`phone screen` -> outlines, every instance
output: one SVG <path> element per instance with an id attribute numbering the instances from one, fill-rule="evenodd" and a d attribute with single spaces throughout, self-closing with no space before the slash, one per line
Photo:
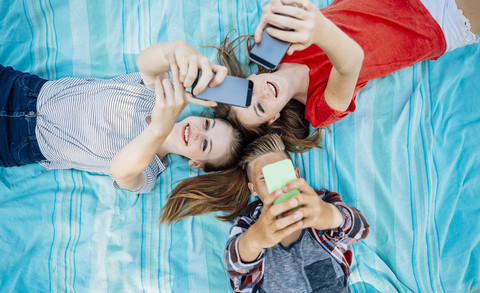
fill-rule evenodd
<path id="1" fill-rule="evenodd" d="M 192 86 L 192 96 L 199 99 L 210 100 L 226 104 L 243 107 L 247 107 L 250 106 L 253 89 L 253 82 L 249 80 L 242 78 L 227 75 L 223 82 L 219 85 L 213 88 L 208 86 L 204 91 L 197 96 L 193 95 L 193 91 L 201 75 L 201 71 L 200 70 L 197 78 Z"/>
<path id="2" fill-rule="evenodd" d="M 249 59 L 257 63 L 270 70 L 275 70 L 278 65 L 287 51 L 291 43 L 274 38 L 267 33 L 266 28 L 271 27 L 271 25 L 267 25 L 262 34 L 262 38 L 260 43 L 256 43 L 252 49 L 249 55 Z"/>
<path id="3" fill-rule="evenodd" d="M 293 164 L 290 159 L 286 159 L 270 164 L 263 166 L 262 171 L 267 187 L 269 193 L 282 188 L 288 183 L 296 179 L 297 178 Z M 296 189 L 295 189 L 287 193 L 284 193 L 278 198 L 273 202 L 276 204 L 283 202 L 291 198 L 296 194 L 301 193 Z"/>

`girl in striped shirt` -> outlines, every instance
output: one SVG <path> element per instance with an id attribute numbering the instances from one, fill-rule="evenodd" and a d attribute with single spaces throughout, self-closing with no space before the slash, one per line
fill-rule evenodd
<path id="1" fill-rule="evenodd" d="M 203 117 L 188 117 L 176 124 L 177 118 L 189 102 L 205 106 L 215 106 L 214 102 L 194 99 L 185 90 L 196 80 L 198 69 L 203 71 L 195 89 L 197 95 L 208 85 L 215 86 L 222 82 L 227 72 L 226 68 L 209 62 L 207 58 L 182 41 L 156 44 L 142 51 L 137 60 L 139 72 L 110 79 L 76 78 L 71 77 L 50 81 L 0 65 L 0 166 L 6 167 L 23 165 L 38 162 L 48 169 L 73 169 L 110 174 L 113 178 L 115 187 L 141 193 L 149 192 L 154 186 L 158 175 L 167 167 L 165 156 L 171 152 L 189 158 L 189 164 L 209 171 L 225 169 L 235 165 L 243 143 L 243 136 L 225 120 Z M 171 69 L 173 85 L 166 73 Z"/>

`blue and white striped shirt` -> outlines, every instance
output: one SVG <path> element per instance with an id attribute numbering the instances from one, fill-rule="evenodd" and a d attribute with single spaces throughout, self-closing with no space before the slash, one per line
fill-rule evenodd
<path id="1" fill-rule="evenodd" d="M 151 114 L 155 101 L 155 94 L 153 90 L 141 84 L 141 76 L 139 72 L 108 79 L 86 78 L 74 78 L 70 77 L 48 82 L 43 86 L 38 97 L 37 106 L 37 119 L 36 134 L 40 149 L 47 160 L 39 163 L 48 169 L 73 169 L 110 174 L 110 164 L 114 156 L 126 145 L 141 133 L 147 126 L 145 118 Z M 154 187 L 157 177 L 166 167 L 166 162 L 156 156 L 144 172 L 145 178 L 145 183 L 143 187 L 135 192 L 142 193 L 148 192 Z"/>

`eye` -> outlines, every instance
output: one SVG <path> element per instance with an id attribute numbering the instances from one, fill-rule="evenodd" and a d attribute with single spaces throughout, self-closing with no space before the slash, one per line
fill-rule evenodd
<path id="1" fill-rule="evenodd" d="M 265 111 L 263 107 L 259 102 L 257 105 L 257 106 L 259 110 L 263 113 L 265 113 Z"/>
<path id="2" fill-rule="evenodd" d="M 208 130 L 210 125 L 210 122 L 207 118 L 205 121 L 205 130 Z"/>
<path id="3" fill-rule="evenodd" d="M 204 152 L 207 148 L 207 144 L 208 146 L 207 140 L 204 140 L 203 143 L 202 149 Z"/>

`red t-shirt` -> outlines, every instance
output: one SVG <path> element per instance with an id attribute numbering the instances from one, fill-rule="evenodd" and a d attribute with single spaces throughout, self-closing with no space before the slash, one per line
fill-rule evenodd
<path id="1" fill-rule="evenodd" d="M 326 54 L 318 46 L 312 45 L 304 50 L 295 52 L 290 56 L 286 55 L 281 63 L 295 63 L 304 64 L 309 67 L 309 86 L 305 117 L 316 128 L 325 127 L 343 118 L 355 110 L 355 98 L 358 92 L 368 81 L 388 74 L 423 60 L 439 58 L 446 51 L 446 44 L 442 30 L 427 10 L 419 0 L 336 0 L 326 8 L 320 9 L 322 13 L 362 47 L 364 52 L 364 58 L 363 63 L 351 103 L 346 111 L 338 111 L 331 108 L 326 102 L 324 94 L 332 65 Z"/>

